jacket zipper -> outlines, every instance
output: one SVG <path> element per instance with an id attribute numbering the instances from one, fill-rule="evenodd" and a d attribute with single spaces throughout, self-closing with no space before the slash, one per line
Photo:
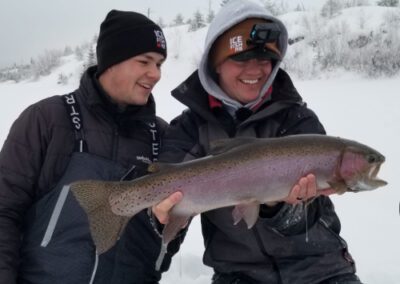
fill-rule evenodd
<path id="1" fill-rule="evenodd" d="M 261 252 L 272 264 L 273 268 L 275 271 L 277 275 L 278 279 L 278 284 L 283 284 L 281 275 L 277 264 L 276 261 L 273 256 L 270 255 L 266 250 L 262 242 L 261 237 L 256 227 L 253 227 L 253 232 L 255 236 L 256 240 Z"/>

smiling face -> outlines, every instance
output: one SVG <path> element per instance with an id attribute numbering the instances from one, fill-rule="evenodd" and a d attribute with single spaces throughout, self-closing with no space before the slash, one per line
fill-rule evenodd
<path id="1" fill-rule="evenodd" d="M 100 75 L 99 80 L 101 85 L 114 102 L 121 106 L 132 105 L 145 105 L 147 102 L 153 88 L 160 79 L 161 77 L 161 66 L 165 59 L 163 55 L 155 52 L 148 52 L 128 59 L 112 66 Z"/>
<path id="2" fill-rule="evenodd" d="M 216 71 L 219 77 L 219 85 L 228 96 L 233 99 L 238 101 L 243 104 L 246 104 L 255 100 L 259 97 L 260 91 L 268 79 L 272 69 L 272 64 L 270 60 L 262 59 L 251 59 L 244 61 L 238 61 L 228 58 L 216 67 Z"/>

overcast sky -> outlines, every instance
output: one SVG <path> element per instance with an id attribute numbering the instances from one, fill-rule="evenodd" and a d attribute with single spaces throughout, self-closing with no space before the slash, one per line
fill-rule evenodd
<path id="1" fill-rule="evenodd" d="M 100 24 L 110 9 L 133 10 L 147 15 L 149 8 L 151 17 L 155 22 L 161 17 L 165 23 L 171 23 L 178 13 L 182 13 L 185 19 L 192 17 L 193 13 L 198 9 L 204 14 L 207 14 L 210 2 L 212 10 L 217 11 L 220 7 L 221 0 L 99 0 L 39 0 L 35 1 L 27 0 L 0 0 L 0 68 L 15 63 L 19 64 L 28 63 L 30 59 L 44 53 L 46 49 L 62 49 L 67 45 L 74 47 L 91 39 L 98 32 Z M 290 0 L 291 3 L 298 1 L 307 5 L 324 0 Z"/>

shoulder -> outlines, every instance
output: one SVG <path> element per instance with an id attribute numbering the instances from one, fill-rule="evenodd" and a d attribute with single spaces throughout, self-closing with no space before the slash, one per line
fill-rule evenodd
<path id="1" fill-rule="evenodd" d="M 49 97 L 32 104 L 23 110 L 17 119 L 17 121 L 23 120 L 28 122 L 33 123 L 38 120 L 49 121 L 49 122 L 53 121 L 52 117 L 55 116 L 59 117 L 61 113 L 65 115 L 65 108 L 62 101 L 61 96 L 57 95 L 55 96 Z"/>
<path id="2" fill-rule="evenodd" d="M 294 105 L 286 110 L 282 119 L 282 123 L 279 131 L 280 135 L 307 134 L 305 133 L 325 134 L 325 130 L 317 115 L 316 115 L 314 111 L 307 107 L 306 102 L 298 105 Z"/>

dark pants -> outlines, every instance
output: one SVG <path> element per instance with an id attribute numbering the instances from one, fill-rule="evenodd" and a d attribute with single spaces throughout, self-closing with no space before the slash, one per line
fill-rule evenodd
<path id="1" fill-rule="evenodd" d="M 362 284 L 362 283 L 358 277 L 354 274 L 347 274 L 345 275 L 337 276 L 330 279 L 324 281 L 319 284 Z"/>
<path id="2" fill-rule="evenodd" d="M 248 277 L 242 274 L 238 273 L 225 274 L 215 273 L 212 279 L 212 284 L 262 284 L 259 282 L 255 281 Z M 363 284 L 355 274 L 345 274 L 347 275 L 342 275 L 334 277 L 319 283 L 320 284 Z"/>

